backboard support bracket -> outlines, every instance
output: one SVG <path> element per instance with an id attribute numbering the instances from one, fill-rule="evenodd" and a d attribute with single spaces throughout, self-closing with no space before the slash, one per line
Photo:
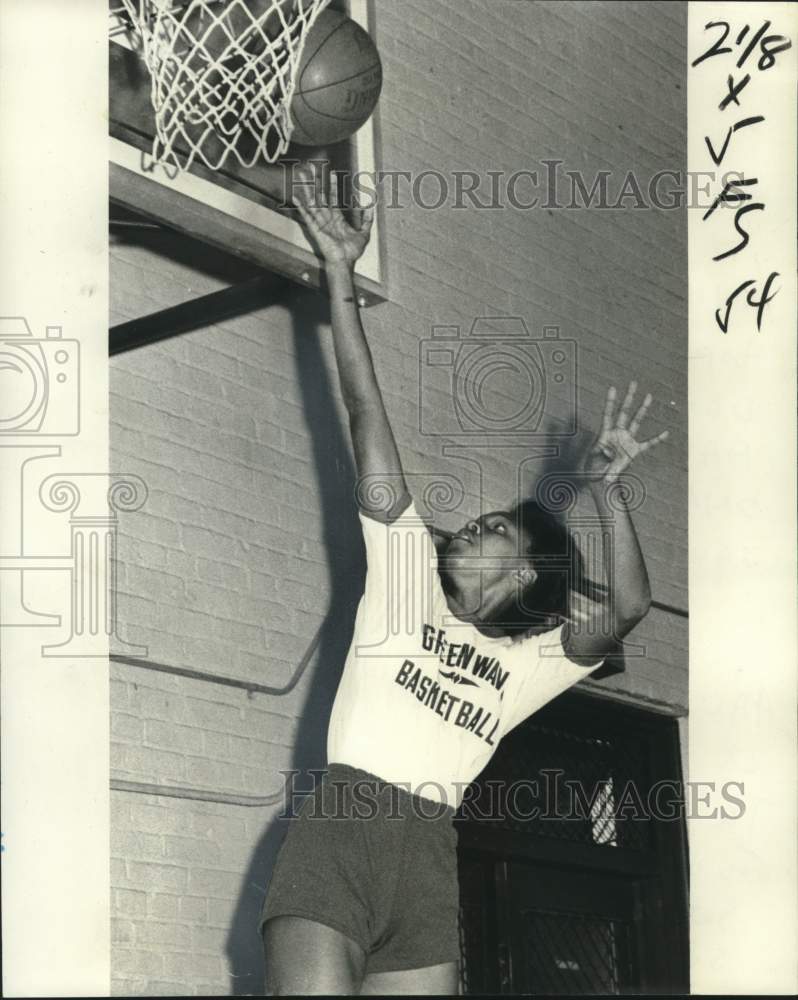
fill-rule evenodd
<path id="1" fill-rule="evenodd" d="M 284 284 L 318 290 L 324 286 L 323 263 L 310 243 L 288 196 L 292 164 L 301 157 L 324 160 L 338 177 L 378 176 L 381 168 L 381 140 L 378 109 L 351 139 L 324 150 L 290 149 L 291 154 L 277 164 L 259 164 L 248 169 L 231 164 L 216 172 L 197 164 L 176 178 L 150 160 L 154 129 L 148 72 L 123 34 L 115 33 L 109 44 L 110 102 L 110 197 L 113 204 L 223 252 L 231 261 L 242 261 L 242 275 L 250 277 L 253 267 L 279 275 Z M 385 301 L 388 296 L 383 204 L 378 204 L 370 242 L 354 271 L 359 304 L 363 307 Z M 331 6 L 343 10 L 376 37 L 375 14 L 373 0 L 331 0 Z"/>
<path id="2" fill-rule="evenodd" d="M 322 263 L 315 254 L 287 243 L 273 235 L 266 239 L 261 230 L 239 219 L 233 220 L 224 213 L 153 181 L 115 163 L 110 163 L 111 202 L 133 212 L 150 218 L 188 236 L 209 244 L 243 260 L 310 288 L 320 289 L 322 285 Z M 384 301 L 386 297 L 379 285 L 364 276 L 355 274 L 355 282 L 360 306 L 365 307 Z"/>
<path id="3" fill-rule="evenodd" d="M 109 330 L 109 355 L 113 356 L 245 314 L 265 307 L 281 300 L 289 289 L 285 282 L 276 273 L 265 273 L 248 280 L 168 308 L 116 325 Z"/>

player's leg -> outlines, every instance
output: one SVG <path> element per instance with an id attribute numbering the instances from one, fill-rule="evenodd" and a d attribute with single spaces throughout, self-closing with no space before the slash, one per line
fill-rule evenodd
<path id="1" fill-rule="evenodd" d="M 355 995 L 359 993 L 365 970 L 365 953 L 357 943 L 331 927 L 303 917 L 285 915 L 272 918 L 265 923 L 263 931 L 266 967 L 266 995 L 279 996 L 316 995 Z"/>
<path id="2" fill-rule="evenodd" d="M 459 994 L 459 982 L 458 967 L 456 961 L 417 969 L 370 973 L 366 975 L 360 991 L 361 995 L 412 995 L 451 996 Z"/>

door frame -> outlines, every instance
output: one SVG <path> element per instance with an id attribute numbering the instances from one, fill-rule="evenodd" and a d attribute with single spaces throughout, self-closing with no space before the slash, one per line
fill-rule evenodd
<path id="1" fill-rule="evenodd" d="M 634 922 L 637 934 L 640 981 L 637 987 L 641 993 L 683 994 L 689 992 L 689 870 L 684 807 L 676 819 L 650 821 L 651 840 L 648 849 L 642 850 L 571 842 L 540 837 L 466 818 L 457 820 L 461 858 L 480 858 L 492 871 L 492 892 L 496 915 L 495 933 L 489 933 L 487 942 L 493 968 L 486 970 L 486 987 L 508 994 L 507 973 L 500 970 L 512 959 L 501 956 L 509 936 L 506 882 L 509 861 L 513 860 L 577 871 L 611 874 L 633 883 L 636 900 Z M 601 725 L 625 734 L 631 731 L 645 738 L 649 769 L 656 780 L 676 781 L 684 804 L 682 765 L 678 718 L 637 706 L 616 702 L 581 691 L 570 691 L 551 702 L 520 727 L 545 723 L 579 731 L 600 717 Z"/>

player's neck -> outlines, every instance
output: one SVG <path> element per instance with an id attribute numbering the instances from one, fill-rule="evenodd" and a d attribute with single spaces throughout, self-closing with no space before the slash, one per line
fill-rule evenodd
<path id="1" fill-rule="evenodd" d="M 498 615 L 505 603 L 505 596 L 485 588 L 480 572 L 476 571 L 472 573 L 459 573 L 457 582 L 445 573 L 441 575 L 442 586 L 449 611 L 462 621 L 468 622 L 485 635 L 493 637 L 504 634 L 503 629 L 490 624 Z"/>

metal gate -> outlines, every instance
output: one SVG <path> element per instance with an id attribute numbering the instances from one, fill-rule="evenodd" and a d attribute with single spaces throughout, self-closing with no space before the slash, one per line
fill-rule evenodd
<path id="1" fill-rule="evenodd" d="M 634 992 L 687 992 L 688 969 L 686 856 L 677 725 L 674 719 L 571 692 L 552 703 L 508 735 L 466 800 L 459 815 L 461 908 L 462 988 L 464 993 L 576 995 L 616 995 Z M 657 798 L 677 815 L 669 820 L 651 814 L 652 790 L 670 781 L 671 796 Z"/>

